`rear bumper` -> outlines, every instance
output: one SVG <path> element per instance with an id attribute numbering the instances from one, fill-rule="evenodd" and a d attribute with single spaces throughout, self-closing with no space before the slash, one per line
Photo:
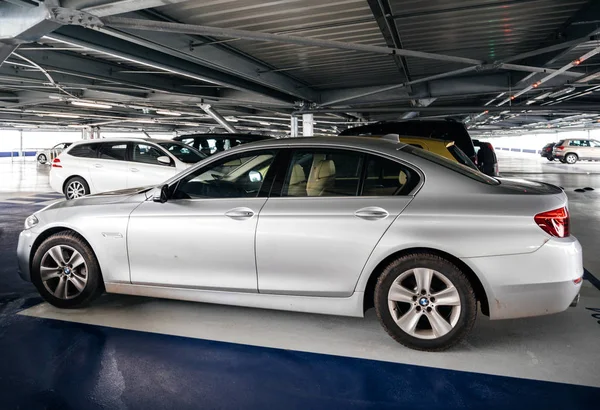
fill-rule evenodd
<path id="1" fill-rule="evenodd" d="M 556 158 L 564 158 L 565 154 L 564 152 L 553 152 L 552 156 L 553 155 Z"/>
<path id="2" fill-rule="evenodd" d="M 578 295 L 581 287 L 583 273 L 582 252 L 580 243 L 574 237 L 551 239 L 533 253 L 525 254 L 463 259 L 478 275 L 482 280 L 487 295 L 491 319 L 504 319 L 537 316 L 561 312 L 567 309 Z"/>
<path id="3" fill-rule="evenodd" d="M 51 187 L 54 191 L 59 193 L 64 194 L 63 190 L 63 186 L 65 179 L 62 169 L 58 168 L 51 168 L 49 175 L 49 183 Z"/>

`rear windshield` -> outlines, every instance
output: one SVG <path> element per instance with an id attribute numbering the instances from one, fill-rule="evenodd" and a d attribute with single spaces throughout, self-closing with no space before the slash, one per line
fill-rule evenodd
<path id="1" fill-rule="evenodd" d="M 407 121 L 371 124 L 364 126 L 356 127 L 348 129 L 340 133 L 340 135 L 353 136 L 363 136 L 378 135 L 395 134 L 455 141 L 455 144 L 462 149 L 464 153 L 471 157 L 475 157 L 475 151 L 473 143 L 469 134 L 464 125 L 460 122 L 444 121 L 419 121 Z"/>
<path id="2" fill-rule="evenodd" d="M 476 166 L 466 154 L 459 148 L 455 145 L 452 145 L 447 147 L 448 150 L 457 161 L 461 164 L 473 169 L 477 170 Z"/>
<path id="3" fill-rule="evenodd" d="M 401 150 L 442 166 L 453 171 L 461 174 L 482 183 L 490 185 L 500 185 L 499 181 L 482 173 L 477 170 L 458 163 L 438 155 L 412 146 L 406 145 Z"/>
<path id="4" fill-rule="evenodd" d="M 168 151 L 183 163 L 195 163 L 207 157 L 206 155 L 189 146 L 182 143 L 173 141 L 174 142 L 163 142 L 157 143 Z"/>

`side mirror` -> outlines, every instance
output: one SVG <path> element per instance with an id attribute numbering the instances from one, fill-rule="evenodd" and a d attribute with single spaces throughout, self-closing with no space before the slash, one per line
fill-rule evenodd
<path id="1" fill-rule="evenodd" d="M 155 188 L 155 191 L 153 197 L 153 201 L 163 203 L 167 202 L 169 194 L 169 186 L 166 184 L 159 188 Z"/>
<path id="2" fill-rule="evenodd" d="M 256 171 L 250 171 L 249 174 L 249 178 L 251 182 L 258 182 L 262 181 L 262 175 L 260 172 Z"/>
<path id="3" fill-rule="evenodd" d="M 160 163 L 166 165 L 171 165 L 171 158 L 167 156 L 160 156 L 155 159 Z"/>

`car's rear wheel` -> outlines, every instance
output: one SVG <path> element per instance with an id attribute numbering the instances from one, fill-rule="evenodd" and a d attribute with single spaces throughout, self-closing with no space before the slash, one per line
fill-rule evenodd
<path id="1" fill-rule="evenodd" d="M 573 153 L 570 153 L 565 156 L 565 162 L 569 164 L 574 164 L 577 162 L 578 158 L 578 156 L 577 155 Z"/>
<path id="2" fill-rule="evenodd" d="M 43 298 L 49 303 L 60 308 L 77 308 L 85 306 L 101 294 L 104 289 L 100 268 L 97 260 L 91 248 L 81 237 L 70 231 L 63 231 L 48 237 L 39 247 L 36 251 L 32 263 L 32 281 Z"/>
<path id="3" fill-rule="evenodd" d="M 47 162 L 47 158 L 45 154 L 40 154 L 37 158 L 38 163 L 41 164 L 46 164 Z"/>
<path id="4" fill-rule="evenodd" d="M 65 185 L 64 192 L 65 196 L 67 200 L 79 198 L 89 194 L 90 193 L 89 186 L 83 178 L 79 177 L 74 177 L 69 179 Z"/>
<path id="5" fill-rule="evenodd" d="M 477 313 L 477 306 L 474 291 L 468 279 L 456 265 L 434 254 L 411 254 L 395 260 L 385 268 L 378 280 L 375 291 L 375 307 L 379 318 L 385 330 L 398 342 L 408 347 L 419 350 L 436 351 L 446 350 L 464 339 L 473 327 Z"/>

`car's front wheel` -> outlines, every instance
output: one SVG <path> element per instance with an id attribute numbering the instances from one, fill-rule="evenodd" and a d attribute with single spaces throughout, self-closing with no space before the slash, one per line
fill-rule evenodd
<path id="1" fill-rule="evenodd" d="M 554 161 L 554 157 L 547 157 L 548 161 Z"/>
<path id="2" fill-rule="evenodd" d="M 41 164 L 46 164 L 47 162 L 47 158 L 45 154 L 40 154 L 37 158 L 38 163 Z"/>
<path id="3" fill-rule="evenodd" d="M 468 279 L 460 269 L 451 262 L 436 255 L 419 253 L 404 256 L 395 260 L 386 267 L 378 280 L 375 291 L 375 307 L 379 318 L 385 330 L 398 342 L 408 347 L 419 350 L 436 351 L 446 350 L 463 340 L 473 327 L 477 313 L 477 306 L 474 291 Z"/>
<path id="4" fill-rule="evenodd" d="M 69 179 L 65 185 L 64 192 L 65 196 L 67 200 L 79 198 L 89 194 L 90 192 L 89 186 L 83 178 L 79 177 L 74 177 Z"/>
<path id="5" fill-rule="evenodd" d="M 103 292 L 104 287 L 98 262 L 91 248 L 83 239 L 73 232 L 69 231 L 63 231 L 50 236 L 42 243 L 36 251 L 32 263 L 32 281 L 43 298 L 49 303 L 60 308 L 76 308 L 86 306 Z"/>

